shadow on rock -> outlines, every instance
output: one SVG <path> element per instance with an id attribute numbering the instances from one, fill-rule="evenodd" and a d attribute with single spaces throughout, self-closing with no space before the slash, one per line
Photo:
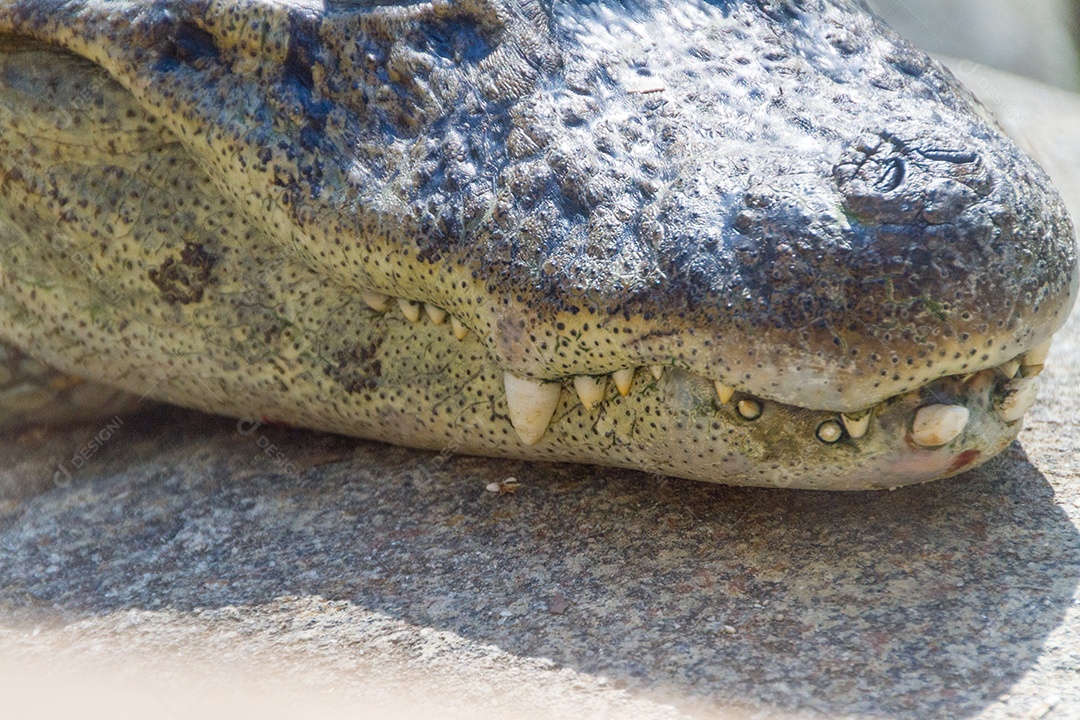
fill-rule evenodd
<path id="1" fill-rule="evenodd" d="M 249 425 L 168 409 L 152 423 L 133 422 L 124 442 L 103 451 L 71 484 L 9 505 L 0 522 L 0 607 L 27 622 L 62 622 L 129 609 L 183 611 L 266 604 L 284 595 L 322 596 L 524 656 L 546 657 L 567 668 L 605 676 L 614 684 L 708 707 L 720 703 L 811 709 L 830 714 L 967 715 L 986 707 L 1034 664 L 1044 639 L 1061 621 L 1080 577 L 1080 534 L 1054 502 L 1051 487 L 1016 445 L 985 467 L 958 479 L 890 492 L 848 495 L 727 488 L 611 470 L 452 457 L 278 428 Z M 513 475 L 521 484 L 515 493 L 491 493 L 484 487 Z"/>

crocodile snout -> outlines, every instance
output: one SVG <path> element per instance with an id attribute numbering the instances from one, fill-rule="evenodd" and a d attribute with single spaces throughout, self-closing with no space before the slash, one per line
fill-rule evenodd
<path id="1" fill-rule="evenodd" d="M 196 407 L 456 452 L 619 465 L 715 481 L 816 488 L 890 487 L 954 474 L 995 455 L 1013 439 L 1034 399 L 1050 336 L 1062 325 L 1077 292 L 1077 262 L 1072 226 L 1046 175 L 1016 148 L 952 76 L 890 32 L 856 0 L 809 2 L 458 0 L 428 3 L 283 3 L 264 0 L 132 3 L 0 0 L 0 56 L 6 75 L 35 81 L 0 83 L 0 225 L 0 337 L 70 373 Z"/>

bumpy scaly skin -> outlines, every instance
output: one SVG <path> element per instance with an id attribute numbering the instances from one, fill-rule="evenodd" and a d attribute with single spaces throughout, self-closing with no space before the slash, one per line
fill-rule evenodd
<path id="1" fill-rule="evenodd" d="M 0 4 L 0 338 L 65 371 L 185 405 L 427 447 L 495 455 L 603 463 L 721 482 L 844 489 L 893 486 L 951 475 L 988 459 L 1014 439 L 1033 393 L 1041 346 L 1064 321 L 1076 293 L 1077 267 L 1071 223 L 1043 172 L 1013 145 L 953 77 L 848 0 L 591 3 L 491 0 L 414 4 L 221 2 L 74 2 L 20 0 Z M 387 296 L 426 303 L 433 314 L 412 323 Z"/>

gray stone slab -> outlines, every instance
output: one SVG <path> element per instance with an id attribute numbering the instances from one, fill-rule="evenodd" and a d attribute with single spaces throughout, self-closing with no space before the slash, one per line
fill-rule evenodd
<path id="1" fill-rule="evenodd" d="M 359 710 L 385 717 L 652 717 L 1080 718 L 1080 319 L 1075 314 L 1051 353 L 1041 397 L 1017 443 L 989 464 L 960 478 L 890 492 L 843 494 L 737 489 L 592 467 L 499 461 L 427 453 L 278 427 L 238 428 L 236 421 L 157 407 L 114 426 L 35 432 L 0 440 L 0 667 L 0 692 L 41 717 L 237 717 L 237 707 L 261 716 L 355 716 Z M 1066 194 L 1080 105 L 1070 96 L 1050 96 L 1049 116 L 1033 115 L 1021 129 L 1054 149 Z M 1029 107 L 1024 87 L 987 74 L 987 83 L 1020 107 Z M 516 493 L 491 493 L 485 487 L 513 476 L 521 482 Z"/>

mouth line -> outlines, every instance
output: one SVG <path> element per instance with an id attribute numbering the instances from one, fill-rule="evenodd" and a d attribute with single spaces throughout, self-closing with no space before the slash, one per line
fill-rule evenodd
<path id="1" fill-rule="evenodd" d="M 894 403 L 917 401 L 906 427 L 906 442 L 917 448 L 935 449 L 949 444 L 962 435 L 973 413 L 969 405 L 986 405 L 968 400 L 983 394 L 978 388 L 992 383 L 989 407 L 976 409 L 993 412 L 1005 426 L 1016 425 L 1034 404 L 1038 393 L 1039 381 L 1051 344 L 1049 340 L 997 366 L 942 377 L 888 398 L 857 412 L 834 412 L 812 409 L 764 398 L 717 380 L 703 377 L 677 367 L 658 364 L 625 368 L 599 375 L 582 374 L 558 378 L 536 379 L 502 371 L 510 422 L 523 446 L 535 445 L 543 439 L 565 392 L 576 394 L 576 400 L 587 412 L 598 411 L 617 398 L 630 396 L 636 387 L 662 381 L 666 372 L 673 371 L 693 376 L 699 384 L 712 384 L 714 409 L 730 407 L 741 421 L 753 424 L 777 409 L 820 417 L 812 434 L 824 446 L 857 443 L 869 435 L 873 419 Z M 410 323 L 422 323 L 425 316 L 434 326 L 448 324 L 457 341 L 463 341 L 471 332 L 456 316 L 433 304 L 366 290 L 359 293 L 368 307 L 382 314 L 395 306 Z"/>

